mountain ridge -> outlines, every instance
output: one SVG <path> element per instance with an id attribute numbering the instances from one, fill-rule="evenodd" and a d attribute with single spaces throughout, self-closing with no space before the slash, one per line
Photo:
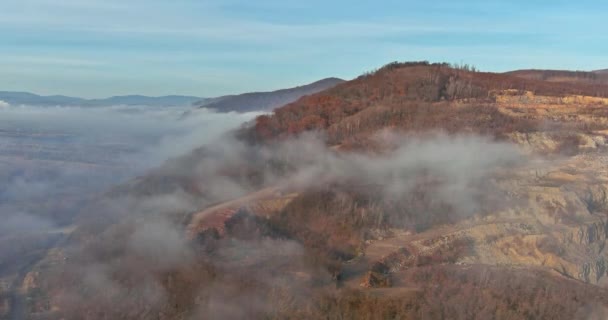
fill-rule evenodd
<path id="1" fill-rule="evenodd" d="M 349 119 L 359 113 L 371 113 L 360 119 L 360 123 L 369 122 L 375 117 L 370 117 L 372 112 L 378 112 L 382 109 L 394 109 L 407 110 L 416 101 L 421 102 L 411 108 L 422 108 L 422 104 L 445 103 L 472 100 L 482 104 L 495 103 L 496 95 L 511 90 L 517 92 L 529 91 L 540 96 L 560 97 L 566 95 L 598 96 L 603 97 L 608 96 L 608 86 L 602 82 L 554 82 L 506 73 L 475 72 L 456 68 L 444 63 L 432 63 L 424 62 L 390 63 L 374 72 L 365 74 L 354 80 L 349 81 L 319 93 L 305 97 L 275 110 L 273 114 L 258 117 L 254 133 L 258 138 L 285 137 L 311 130 L 329 130 L 330 136 L 334 133 L 341 137 L 345 128 L 341 128 L 340 121 Z M 488 108 L 484 108 L 478 111 L 495 112 L 491 119 L 502 115 Z M 352 129 L 352 124 L 344 124 L 352 134 L 356 130 Z M 444 125 L 439 122 L 432 122 L 433 126 L 440 127 Z M 429 111 L 430 115 L 439 116 L 443 114 Z M 384 126 L 384 122 L 378 122 L 373 126 Z"/>
<path id="2" fill-rule="evenodd" d="M 99 99 L 89 99 L 60 95 L 50 95 L 46 96 L 22 91 L 0 91 L 0 100 L 12 105 L 26 105 L 49 106 L 70 106 L 93 107 L 117 105 L 139 105 L 162 106 L 169 106 L 174 105 L 178 106 L 189 105 L 201 99 L 200 97 L 175 95 L 159 96 L 155 97 L 140 95 L 122 95 Z"/>
<path id="3" fill-rule="evenodd" d="M 270 91 L 251 92 L 207 98 L 177 95 L 155 96 L 137 95 L 139 94 L 111 96 L 107 98 L 89 99 L 60 95 L 51 95 L 45 96 L 23 91 L 0 91 L 0 100 L 11 105 L 63 106 L 96 107 L 119 105 L 171 106 L 192 106 L 211 109 L 221 112 L 229 112 L 268 111 L 294 101 L 303 96 L 319 92 L 345 81 L 334 77 L 330 77 L 308 84 L 295 87 Z"/>
<path id="4" fill-rule="evenodd" d="M 206 145 L 111 190 L 104 202 L 112 203 L 109 214 L 95 207 L 87 208 L 83 224 L 69 238 L 81 251 L 62 250 L 44 260 L 24 281 L 24 295 L 32 301 L 33 313 L 55 312 L 67 318 L 116 319 L 159 314 L 159 319 L 178 319 L 185 314 L 202 318 L 253 319 L 328 318 L 334 319 L 441 318 L 448 313 L 457 319 L 588 319 L 588 308 L 602 309 L 608 306 L 608 252 L 603 248 L 608 238 L 608 182 L 605 162 L 608 155 L 608 85 L 546 81 L 504 74 L 478 72 L 445 64 L 395 63 L 279 108 L 214 144 Z M 154 206 L 160 198 L 171 205 Z M 142 223 L 162 218 L 161 222 Z"/>
<path id="5" fill-rule="evenodd" d="M 276 108 L 292 102 L 306 95 L 313 94 L 330 88 L 343 82 L 345 80 L 333 77 L 330 77 L 308 84 L 295 87 L 263 92 L 253 92 L 214 98 L 213 101 L 196 103 L 199 107 L 218 110 L 216 111 L 227 112 L 234 111 L 238 112 L 257 111 L 270 111 Z"/>

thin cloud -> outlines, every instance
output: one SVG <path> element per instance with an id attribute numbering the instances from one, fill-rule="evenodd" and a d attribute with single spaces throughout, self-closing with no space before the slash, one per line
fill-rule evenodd
<path id="1" fill-rule="evenodd" d="M 103 66 L 108 64 L 101 61 L 95 60 L 80 59 L 76 58 L 54 57 L 49 56 L 19 55 L 2 55 L 0 56 L 4 63 L 21 63 L 33 65 L 41 65 L 64 66 L 68 67 L 77 66 Z"/>

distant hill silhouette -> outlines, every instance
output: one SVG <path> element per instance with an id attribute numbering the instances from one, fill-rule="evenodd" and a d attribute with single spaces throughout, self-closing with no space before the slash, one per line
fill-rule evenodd
<path id="1" fill-rule="evenodd" d="M 304 96 L 317 93 L 330 88 L 345 81 L 337 78 L 328 78 L 307 85 L 269 92 L 257 92 L 223 96 L 214 98 L 208 98 L 174 95 L 155 97 L 136 95 L 115 96 L 102 99 L 87 99 L 60 95 L 44 96 L 26 92 L 0 91 L 0 100 L 12 105 L 59 106 L 99 107 L 103 106 L 124 105 L 165 106 L 194 106 L 212 109 L 222 112 L 228 112 L 269 111 L 287 104 L 291 103 Z"/>
<path id="2" fill-rule="evenodd" d="M 102 99 L 86 99 L 61 95 L 43 96 L 26 92 L 22 92 L 0 91 L 0 100 L 13 105 L 59 106 L 72 106 L 93 107 L 117 105 L 135 105 L 158 106 L 183 106 L 192 105 L 194 102 L 201 101 L 202 97 L 184 96 L 172 95 L 168 96 L 154 97 L 135 95 L 118 96 Z"/>
<path id="3" fill-rule="evenodd" d="M 314 94 L 326 90 L 345 81 L 337 78 L 327 78 L 307 85 L 286 89 L 269 92 L 258 92 L 227 96 L 221 97 L 200 102 L 197 105 L 201 107 L 212 109 L 222 112 L 227 112 L 234 111 L 238 112 L 257 111 L 270 111 L 274 109 L 293 102 L 304 96 Z"/>

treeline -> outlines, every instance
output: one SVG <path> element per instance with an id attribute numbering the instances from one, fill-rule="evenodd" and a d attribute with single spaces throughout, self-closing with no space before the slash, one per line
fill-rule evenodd
<path id="1" fill-rule="evenodd" d="M 582 71 L 554 70 L 520 70 L 507 73 L 510 74 L 530 79 L 543 80 L 549 80 L 568 79 L 590 81 L 597 81 L 606 80 L 606 76 L 598 73 Z"/>
<path id="2" fill-rule="evenodd" d="M 453 265 L 438 265 L 433 267 L 413 268 L 401 274 L 410 289 L 406 290 L 395 296 L 369 293 L 357 290 L 342 291 L 337 294 L 328 293 L 313 298 L 314 306 L 304 315 L 300 314 L 296 317 L 285 316 L 285 319 L 307 318 L 326 319 L 559 319 L 603 319 L 606 315 L 602 304 L 607 303 L 605 289 L 597 287 L 591 288 L 580 282 L 555 276 L 547 272 L 499 267 L 478 266 L 464 267 Z"/>
<path id="3" fill-rule="evenodd" d="M 439 67 L 448 68 L 472 72 L 476 72 L 479 70 L 473 65 L 462 63 L 448 63 L 444 62 L 440 63 L 433 63 L 426 61 L 417 61 L 403 62 L 395 61 L 387 64 L 378 69 L 364 73 L 361 77 L 371 76 L 378 73 L 390 71 L 403 68 L 414 67 Z"/>

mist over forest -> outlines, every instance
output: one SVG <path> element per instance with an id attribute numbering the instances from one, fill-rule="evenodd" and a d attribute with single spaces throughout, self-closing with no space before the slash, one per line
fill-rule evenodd
<path id="1" fill-rule="evenodd" d="M 523 70 L 506 73 L 482 72 L 469 64 L 393 62 L 348 81 L 333 79 L 317 82 L 309 92 L 306 87 L 225 97 L 188 107 L 144 105 L 64 106 L 0 103 L 0 319 L 264 319 L 444 319 L 448 314 L 457 319 L 603 319 L 608 313 L 608 250 L 608 197 L 606 161 L 608 146 L 608 87 L 599 73 L 544 70 Z M 219 112 L 259 108 L 259 112 Z"/>

